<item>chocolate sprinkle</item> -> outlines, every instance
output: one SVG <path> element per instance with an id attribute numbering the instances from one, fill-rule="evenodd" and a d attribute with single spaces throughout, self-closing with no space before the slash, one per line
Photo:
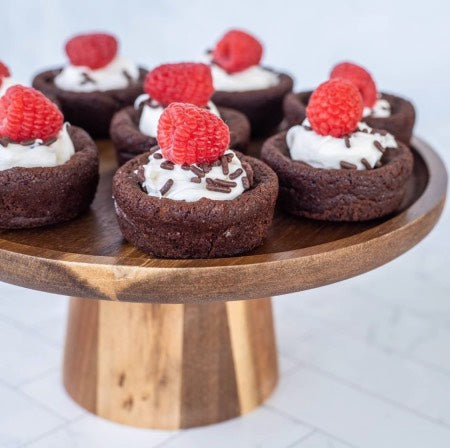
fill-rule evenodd
<path id="1" fill-rule="evenodd" d="M 5 147 L 12 141 L 7 137 L 1 137 L 0 140 L 0 145 L 4 147 Z"/>
<path id="2" fill-rule="evenodd" d="M 88 73 L 83 72 L 82 75 L 83 79 L 81 83 L 81 85 L 88 84 L 86 83 L 91 83 L 96 84 L 96 81 L 87 74 Z"/>
<path id="3" fill-rule="evenodd" d="M 350 138 L 348 136 L 344 136 L 346 137 L 344 138 L 346 147 L 349 148 L 351 147 Z"/>
<path id="4" fill-rule="evenodd" d="M 226 193 L 231 193 L 231 188 L 227 187 L 224 187 L 213 184 L 207 184 L 206 187 L 207 190 L 219 192 Z"/>
<path id="5" fill-rule="evenodd" d="M 204 177 L 205 175 L 205 173 L 198 167 L 194 165 L 191 165 L 190 168 L 191 171 L 199 177 Z"/>
<path id="6" fill-rule="evenodd" d="M 362 158 L 361 161 L 361 162 L 365 167 L 368 170 L 372 169 L 372 168 L 369 162 L 368 162 L 366 158 Z"/>
<path id="7" fill-rule="evenodd" d="M 57 141 L 57 139 L 58 138 L 55 137 L 47 139 L 44 143 L 44 145 L 49 146 Z"/>
<path id="8" fill-rule="evenodd" d="M 192 177 L 190 180 L 190 182 L 197 183 L 201 183 L 201 178 L 199 177 Z"/>
<path id="9" fill-rule="evenodd" d="M 128 84 L 130 84 L 134 81 L 133 80 L 131 76 L 128 72 L 127 70 L 122 70 L 123 77 L 124 76 L 127 80 Z"/>
<path id="10" fill-rule="evenodd" d="M 249 179 L 245 176 L 243 177 L 242 178 L 242 183 L 245 190 L 246 190 L 250 188 L 250 183 Z"/>
<path id="11" fill-rule="evenodd" d="M 242 174 L 243 170 L 241 168 L 237 168 L 239 169 L 236 169 L 233 173 L 229 174 L 229 178 L 233 180 L 240 176 Z"/>
<path id="12" fill-rule="evenodd" d="M 303 125 L 303 128 L 308 131 L 312 131 L 312 128 L 311 127 L 307 125 Z"/>
<path id="13" fill-rule="evenodd" d="M 190 170 L 190 165 L 184 164 L 182 166 L 181 164 L 181 169 L 185 170 L 186 171 Z"/>
<path id="14" fill-rule="evenodd" d="M 172 186 L 174 182 L 172 179 L 168 179 L 161 189 L 160 190 L 161 195 L 163 196 L 169 191 Z"/>
<path id="15" fill-rule="evenodd" d="M 227 159 L 230 164 L 232 160 L 234 156 L 234 154 L 233 153 L 229 153 L 225 154 L 225 156 Z"/>
<path id="16" fill-rule="evenodd" d="M 161 159 L 163 158 L 162 154 L 158 153 L 156 153 L 152 156 L 156 159 Z"/>
<path id="17" fill-rule="evenodd" d="M 206 183 L 210 185 L 213 185 L 214 183 L 213 179 L 209 178 L 206 178 Z"/>
<path id="18" fill-rule="evenodd" d="M 220 160 L 221 162 L 222 167 L 222 171 L 224 175 L 228 175 L 229 173 L 229 169 L 228 164 L 229 162 L 227 157 L 226 156 L 222 156 Z"/>
<path id="19" fill-rule="evenodd" d="M 35 141 L 35 139 L 27 139 L 22 141 L 21 140 L 20 145 L 24 146 L 28 146 L 32 145 Z"/>
<path id="20" fill-rule="evenodd" d="M 357 169 L 357 166 L 354 164 L 344 161 L 340 161 L 340 164 L 341 168 L 346 169 L 353 169 L 351 170 Z"/>
<path id="21" fill-rule="evenodd" d="M 382 165 L 381 161 L 377 161 L 375 165 L 376 168 L 378 168 L 382 166 Z"/>
<path id="22" fill-rule="evenodd" d="M 160 164 L 161 169 L 162 168 L 168 170 L 173 170 L 174 168 L 174 164 L 172 162 L 168 161 L 165 161 Z"/>
<path id="23" fill-rule="evenodd" d="M 232 188 L 237 186 L 237 183 L 235 182 L 225 180 L 216 178 L 216 179 L 213 180 L 215 185 L 221 186 L 224 187 L 230 187 Z"/>
<path id="24" fill-rule="evenodd" d="M 151 148 L 150 151 L 150 155 L 152 155 L 160 149 L 158 146 L 155 146 Z"/>
<path id="25" fill-rule="evenodd" d="M 373 143 L 373 144 L 377 150 L 378 149 L 381 153 L 384 153 L 386 151 L 384 147 L 383 147 L 379 141 L 375 140 Z"/>
<path id="26" fill-rule="evenodd" d="M 201 165 L 200 163 L 200 168 L 202 169 L 205 174 L 211 171 L 212 168 L 211 165 L 205 164 L 207 163 L 202 163 Z"/>
<path id="27" fill-rule="evenodd" d="M 221 160 L 219 159 L 217 160 L 215 160 L 211 165 L 212 167 L 216 167 L 221 166 Z"/>

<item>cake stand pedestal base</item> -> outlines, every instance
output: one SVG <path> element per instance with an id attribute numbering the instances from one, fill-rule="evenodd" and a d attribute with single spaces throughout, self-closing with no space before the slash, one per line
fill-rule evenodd
<path id="1" fill-rule="evenodd" d="M 171 429 L 185 428 L 211 424 L 239 416 L 258 406 L 268 398 L 276 385 L 278 374 L 271 302 L 271 298 L 229 302 L 216 302 L 201 304 L 154 304 L 117 302 L 72 298 L 70 304 L 64 366 L 64 384 L 71 397 L 84 408 L 97 415 L 124 424 L 148 428 Z"/>

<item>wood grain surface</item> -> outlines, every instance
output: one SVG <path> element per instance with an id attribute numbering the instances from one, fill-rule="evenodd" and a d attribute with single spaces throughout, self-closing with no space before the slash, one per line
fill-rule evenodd
<path id="1" fill-rule="evenodd" d="M 192 303 L 208 301 L 248 299 L 281 294 L 315 287 L 345 279 L 370 270 L 395 258 L 419 242 L 435 225 L 443 208 L 447 185 L 447 177 L 444 165 L 432 148 L 419 139 L 414 139 L 415 168 L 405 200 L 400 211 L 393 216 L 365 223 L 329 223 L 294 218 L 278 211 L 268 239 L 263 246 L 244 256 L 209 260 L 170 260 L 156 259 L 146 255 L 123 240 L 116 222 L 111 195 L 111 177 L 115 168 L 113 149 L 108 141 L 100 141 L 102 180 L 93 206 L 88 213 L 69 223 L 41 229 L 0 232 L 0 280 L 30 288 L 68 295 L 125 301 L 160 303 Z M 252 142 L 251 153 L 257 154 L 262 142 Z"/>
<path id="2" fill-rule="evenodd" d="M 176 429 L 210 424 L 239 416 L 258 406 L 272 393 L 277 381 L 278 374 L 271 305 L 271 299 L 199 304 L 155 304 L 123 303 L 73 298 L 71 302 L 64 365 L 64 381 L 66 389 L 75 401 L 88 410 L 102 417 L 128 425 L 151 428 Z"/>

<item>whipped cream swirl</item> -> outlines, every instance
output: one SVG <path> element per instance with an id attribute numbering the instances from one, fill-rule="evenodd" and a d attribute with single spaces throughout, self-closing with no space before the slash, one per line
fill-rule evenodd
<path id="1" fill-rule="evenodd" d="M 135 109 L 139 109 L 142 103 L 145 103 L 142 110 L 139 123 L 139 130 L 144 134 L 156 138 L 157 134 L 157 129 L 159 120 L 165 108 L 158 102 L 150 98 L 148 94 L 142 94 L 136 98 L 134 105 Z M 210 100 L 206 106 L 208 110 L 216 116 L 220 117 L 220 114 L 216 106 Z"/>
<path id="2" fill-rule="evenodd" d="M 71 158 L 75 152 L 75 149 L 71 138 L 68 132 L 69 123 L 65 123 L 55 140 L 47 142 L 37 139 L 30 143 L 25 145 L 20 143 L 10 142 L 6 142 L 6 139 L 0 139 L 0 170 L 4 170 L 16 167 L 32 168 L 33 167 L 52 167 L 63 164 Z"/>
<path id="3" fill-rule="evenodd" d="M 328 169 L 355 169 L 359 170 L 372 169 L 378 166 L 385 150 L 389 148 L 394 148 L 398 146 L 394 137 L 390 134 L 383 131 L 372 130 L 366 123 L 360 122 L 354 132 L 342 138 L 338 138 L 331 136 L 325 136 L 318 134 L 312 130 L 307 119 L 300 125 L 296 125 L 289 129 L 286 138 L 287 144 L 292 160 L 301 161 L 315 168 Z"/>
<path id="4" fill-rule="evenodd" d="M 12 78 L 8 76 L 8 77 L 1 78 L 0 83 L 0 97 L 4 95 L 8 89 L 10 87 L 19 84 L 19 83 Z"/>
<path id="5" fill-rule="evenodd" d="M 387 100 L 382 98 L 378 98 L 372 108 L 364 107 L 363 112 L 363 117 L 386 118 L 391 116 L 391 108 L 390 104 Z"/>
<path id="6" fill-rule="evenodd" d="M 160 149 L 149 155 L 149 162 L 138 170 L 137 174 L 140 179 L 142 186 L 149 196 L 189 202 L 194 202 L 204 198 L 215 200 L 231 200 L 241 195 L 251 184 L 245 168 L 240 160 L 232 150 L 227 150 L 219 161 L 210 165 L 180 165 L 174 164 L 164 158 Z"/>
<path id="7" fill-rule="evenodd" d="M 63 68 L 61 72 L 55 77 L 54 82 L 57 87 L 63 90 L 79 92 L 108 91 L 106 90 L 122 89 L 128 87 L 131 82 L 136 82 L 139 78 L 139 70 L 136 64 L 121 56 L 117 56 L 107 65 L 99 69 L 94 69 L 84 66 L 77 66 L 69 65 Z"/>
<path id="8" fill-rule="evenodd" d="M 279 76 L 274 72 L 257 65 L 252 66 L 242 71 L 234 73 L 229 73 L 217 65 L 213 63 L 211 65 L 211 71 L 213 79 L 213 84 L 216 91 L 226 91 L 230 92 L 255 90 L 264 89 L 277 85 L 279 82 Z"/>

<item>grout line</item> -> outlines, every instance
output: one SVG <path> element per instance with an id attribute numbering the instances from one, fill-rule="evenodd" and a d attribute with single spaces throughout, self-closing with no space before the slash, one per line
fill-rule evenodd
<path id="1" fill-rule="evenodd" d="M 314 434 L 318 433 L 317 432 L 317 430 L 313 429 L 305 435 L 300 438 L 292 443 L 285 448 L 292 448 L 296 446 L 298 444 L 304 441 Z"/>
<path id="2" fill-rule="evenodd" d="M 32 377 L 26 379 L 15 385 L 11 386 L 14 389 L 23 391 L 22 388 L 36 381 L 38 381 L 45 378 L 46 377 L 59 372 L 61 367 L 54 366 L 54 367 L 49 368 L 44 371 L 41 372 Z"/>
<path id="3" fill-rule="evenodd" d="M 187 429 L 183 429 L 185 430 L 179 430 L 173 434 L 171 435 L 165 440 L 152 447 L 153 448 L 158 448 L 166 446 L 167 444 L 168 443 L 180 436 L 184 431 L 187 431 Z"/>
<path id="4" fill-rule="evenodd" d="M 446 429 L 450 429 L 450 424 L 431 416 L 421 413 L 421 412 L 388 398 L 375 392 L 369 390 L 357 384 L 340 377 L 332 373 L 315 366 L 305 363 L 301 363 L 300 367 L 304 368 L 310 371 L 318 374 L 331 380 L 351 388 L 359 392 L 381 401 L 384 403 L 420 418 L 443 427 Z"/>
<path id="5" fill-rule="evenodd" d="M 57 344 L 56 342 L 52 341 L 44 336 L 35 328 L 13 319 L 8 318 L 4 314 L 0 314 L 0 321 L 1 321 L 15 328 L 16 330 L 21 331 L 39 338 L 40 341 L 44 343 L 49 347 L 54 349 L 61 350 L 62 348 L 61 344 Z"/>
<path id="6" fill-rule="evenodd" d="M 271 410 L 279 415 L 289 419 L 292 421 L 300 424 L 307 427 L 312 428 L 313 432 L 317 432 L 334 439 L 341 443 L 342 443 L 348 446 L 348 448 L 358 448 L 358 447 L 349 443 L 349 442 L 342 439 L 337 436 L 330 433 L 323 429 L 306 422 L 301 419 L 273 406 L 274 405 L 265 404 L 264 406 Z"/>

